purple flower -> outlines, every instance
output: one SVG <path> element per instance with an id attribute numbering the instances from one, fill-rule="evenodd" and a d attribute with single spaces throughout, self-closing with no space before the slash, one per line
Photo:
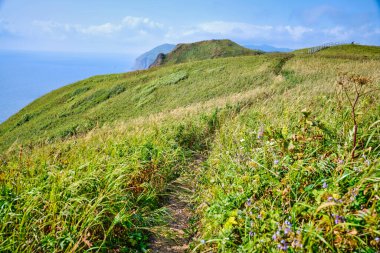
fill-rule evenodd
<path id="1" fill-rule="evenodd" d="M 285 222 L 285 226 L 286 224 L 288 227 L 292 227 L 290 226 L 292 225 L 290 221 L 286 220 Z"/>
<path id="2" fill-rule="evenodd" d="M 376 242 L 380 242 L 380 238 L 378 237 L 376 237 L 375 240 Z"/>
<path id="3" fill-rule="evenodd" d="M 292 244 L 293 247 L 298 248 L 302 248 L 303 246 L 301 242 L 296 239 L 295 239 Z"/>
<path id="4" fill-rule="evenodd" d="M 343 216 L 339 216 L 339 215 L 332 214 L 332 217 L 334 217 L 334 222 L 336 225 L 340 223 L 344 222 L 344 220 L 345 220 Z"/>
<path id="5" fill-rule="evenodd" d="M 277 238 L 276 232 L 274 235 L 273 233 L 272 239 L 274 240 L 278 239 Z"/>
<path id="6" fill-rule="evenodd" d="M 248 198 L 247 201 L 247 206 L 251 206 L 252 202 L 251 203 L 251 198 Z"/>
<path id="7" fill-rule="evenodd" d="M 290 227 L 289 229 L 288 227 L 284 229 L 284 233 L 285 235 L 289 234 L 291 230 L 290 231 Z"/>
<path id="8" fill-rule="evenodd" d="M 281 240 L 280 244 L 278 246 L 279 249 L 285 251 L 288 249 L 288 245 L 286 241 L 285 240 Z"/>
<path id="9" fill-rule="evenodd" d="M 325 190 L 328 186 L 329 185 L 325 182 L 324 181 L 322 186 Z"/>
<path id="10" fill-rule="evenodd" d="M 252 237 L 254 234 L 251 230 L 249 233 L 249 237 Z"/>
<path id="11" fill-rule="evenodd" d="M 277 160 L 274 160 L 274 165 L 275 165 L 279 164 L 279 160 L 275 159 Z"/>
<path id="12" fill-rule="evenodd" d="M 368 160 L 365 160 L 365 164 L 368 166 L 370 166 L 371 163 L 370 160 L 366 159 Z"/>
<path id="13" fill-rule="evenodd" d="M 329 198 L 328 196 L 328 201 L 333 201 L 334 199 L 334 198 L 330 196 Z"/>
<path id="14" fill-rule="evenodd" d="M 257 138 L 260 139 L 264 136 L 264 131 L 263 127 L 260 127 L 258 134 L 257 133 Z"/>
<path id="15" fill-rule="evenodd" d="M 343 159 L 339 159 L 338 162 L 340 164 L 344 164 L 344 160 Z"/>
<path id="16" fill-rule="evenodd" d="M 205 240 L 202 239 L 200 242 L 202 243 L 200 244 L 205 244 Z"/>
<path id="17" fill-rule="evenodd" d="M 262 215 L 261 217 L 260 213 L 257 217 L 258 219 L 262 219 Z"/>

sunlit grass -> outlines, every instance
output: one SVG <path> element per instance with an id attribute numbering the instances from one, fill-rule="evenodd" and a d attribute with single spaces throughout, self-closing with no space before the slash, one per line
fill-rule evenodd
<path id="1" fill-rule="evenodd" d="M 161 200 L 171 182 L 183 173 L 193 176 L 190 183 L 195 189 L 193 198 L 197 220 L 192 228 L 196 233 L 190 248 L 196 252 L 377 252 L 380 247 L 379 199 L 380 167 L 380 119 L 379 92 L 372 92 L 363 97 L 358 108 L 358 144 L 355 158 L 351 160 L 352 140 L 352 125 L 349 105 L 337 95 L 336 81 L 340 72 L 348 72 L 370 78 L 374 87 L 380 86 L 380 62 L 375 59 L 350 59 L 307 56 L 294 56 L 281 63 L 287 55 L 279 54 L 210 60 L 183 64 L 125 74 L 94 77 L 53 92 L 34 102 L 1 126 L 0 185 L 0 252 L 80 252 L 84 251 L 119 252 L 141 252 L 147 250 L 150 234 L 163 232 L 169 217 Z M 201 154 L 205 159 L 193 175 L 191 161 Z"/>

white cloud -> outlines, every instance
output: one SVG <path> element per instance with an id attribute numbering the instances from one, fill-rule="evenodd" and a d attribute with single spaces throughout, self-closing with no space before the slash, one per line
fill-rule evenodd
<path id="1" fill-rule="evenodd" d="M 122 25 L 132 28 L 142 27 L 146 27 L 154 29 L 161 29 L 165 26 L 163 24 L 156 22 L 153 21 L 148 18 L 138 17 L 126 16 L 122 21 Z"/>
<path id="2" fill-rule="evenodd" d="M 285 30 L 290 36 L 293 40 L 298 40 L 302 38 L 305 33 L 311 32 L 314 30 L 312 29 L 307 27 L 299 26 L 293 26 L 295 27 L 289 26 L 285 26 L 283 27 L 279 27 L 278 30 L 281 31 Z"/>
<path id="3" fill-rule="evenodd" d="M 149 18 L 139 17 L 126 16 L 118 23 L 112 23 L 108 22 L 103 24 L 97 25 L 92 25 L 86 26 L 78 24 L 67 24 L 59 23 L 51 21 L 45 21 L 37 20 L 33 22 L 33 25 L 39 28 L 42 32 L 53 33 L 65 33 L 74 32 L 87 35 L 109 35 L 114 34 L 120 32 L 124 30 L 137 30 L 141 34 L 142 29 L 162 29 L 164 28 L 163 24 L 150 20 Z"/>
<path id="4" fill-rule="evenodd" d="M 380 43 L 380 28 L 375 24 L 368 24 L 364 26 L 340 26 L 319 28 L 300 25 L 280 25 L 258 24 L 239 22 L 215 21 L 205 22 L 186 27 L 177 25 L 168 26 L 146 17 L 139 17 L 127 16 L 116 22 L 107 22 L 89 25 L 36 20 L 27 29 L 17 30 L 17 34 L 24 38 L 29 36 L 33 41 L 41 41 L 54 47 L 65 43 L 75 49 L 79 47 L 95 51 L 104 49 L 106 44 L 108 50 L 121 50 L 133 52 L 141 52 L 162 43 L 185 43 L 211 39 L 230 39 L 244 45 L 255 44 L 267 44 L 273 46 L 295 48 L 316 45 L 328 42 L 349 42 L 354 40 L 359 43 L 376 44 Z M 0 19 L 0 35 L 7 28 L 7 23 Z"/>
<path id="5" fill-rule="evenodd" d="M 169 30 L 165 37 L 169 38 L 178 39 L 191 37 L 198 38 L 229 38 L 237 40 L 245 40 L 261 42 L 259 41 L 275 41 L 280 39 L 283 40 L 297 41 L 302 39 L 305 35 L 305 34 L 313 31 L 313 29 L 302 26 L 283 26 L 261 25 L 247 23 L 237 22 L 214 21 L 210 22 L 202 23 L 193 27 L 186 28 L 179 32 L 173 29 Z"/>
<path id="6" fill-rule="evenodd" d="M 109 23 L 104 23 L 106 24 L 87 26 L 89 27 L 77 27 L 76 31 L 81 33 L 88 34 L 96 35 L 103 34 L 111 34 L 119 31 L 124 27 L 121 25 L 117 25 Z"/>
<path id="7" fill-rule="evenodd" d="M 341 42 L 346 42 L 354 37 L 355 37 L 355 33 L 359 33 L 359 31 L 355 31 L 346 27 L 338 26 L 330 28 L 326 29 L 323 29 L 322 32 L 323 33 L 327 36 L 336 41 Z"/>
<path id="8" fill-rule="evenodd" d="M 214 34 L 228 35 L 233 36 L 238 36 L 243 38 L 247 38 L 254 37 L 260 35 L 266 35 L 272 31 L 274 27 L 268 25 L 264 26 L 250 24 L 246 23 L 232 22 L 214 21 L 216 22 L 211 22 L 200 24 L 198 27 L 201 31 Z"/>

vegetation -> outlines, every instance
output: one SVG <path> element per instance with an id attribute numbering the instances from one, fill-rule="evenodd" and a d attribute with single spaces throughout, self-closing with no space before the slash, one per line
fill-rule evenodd
<path id="1" fill-rule="evenodd" d="M 13 145 L 18 145 L 39 142 L 43 144 L 59 139 L 85 133 L 98 126 L 118 120 L 126 120 L 166 111 L 196 103 L 209 101 L 215 98 L 249 90 L 262 86 L 273 81 L 274 77 L 272 67 L 277 64 L 285 56 L 281 55 L 225 58 L 204 61 L 153 69 L 145 71 L 139 71 L 122 74 L 106 75 L 93 77 L 56 90 L 38 99 L 0 125 L 0 152 Z"/>
<path id="2" fill-rule="evenodd" d="M 124 74 L 93 77 L 53 92 L 35 101 L 0 126 L 1 153 L 0 158 L 0 252 L 60 252 L 91 251 L 140 252 L 148 250 L 150 234 L 163 234 L 169 218 L 161 200 L 174 178 L 190 173 L 189 184 L 193 185 L 194 233 L 190 252 L 378 252 L 380 248 L 379 192 L 380 176 L 380 93 L 374 91 L 380 87 L 379 61 L 374 53 L 371 57 L 326 57 L 322 55 L 304 55 L 296 53 L 247 56 L 199 61 Z M 343 96 L 346 90 L 349 98 L 355 98 L 355 85 L 364 85 L 360 80 L 367 80 L 354 110 L 348 99 Z M 203 162 L 197 169 L 191 166 L 193 160 L 202 157 Z M 354 112 L 356 132 L 353 123 Z"/>
<path id="3" fill-rule="evenodd" d="M 175 49 L 164 57 L 162 63 L 157 65 L 163 65 L 183 63 L 188 62 L 202 60 L 218 58 L 225 57 L 233 57 L 245 55 L 254 55 L 261 54 L 261 51 L 248 49 L 241 46 L 229 40 L 214 40 L 210 41 L 203 41 L 194 43 L 186 44 L 180 44 L 175 47 Z"/>

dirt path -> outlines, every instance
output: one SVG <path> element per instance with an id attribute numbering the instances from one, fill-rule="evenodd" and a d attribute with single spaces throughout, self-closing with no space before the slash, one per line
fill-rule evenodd
<path id="1" fill-rule="evenodd" d="M 190 204 L 190 199 L 194 189 L 194 184 L 191 183 L 192 176 L 187 174 L 180 177 L 172 183 L 166 199 L 164 199 L 166 208 L 171 219 L 168 225 L 168 231 L 165 231 L 166 236 L 152 236 L 150 243 L 150 252 L 155 253 L 182 253 L 187 251 L 189 247 L 189 243 L 192 237 L 190 224 L 190 220 L 193 214 Z M 199 171 L 199 167 L 204 160 L 202 157 L 197 157 L 189 167 L 189 171 L 196 172 L 194 171 Z"/>

